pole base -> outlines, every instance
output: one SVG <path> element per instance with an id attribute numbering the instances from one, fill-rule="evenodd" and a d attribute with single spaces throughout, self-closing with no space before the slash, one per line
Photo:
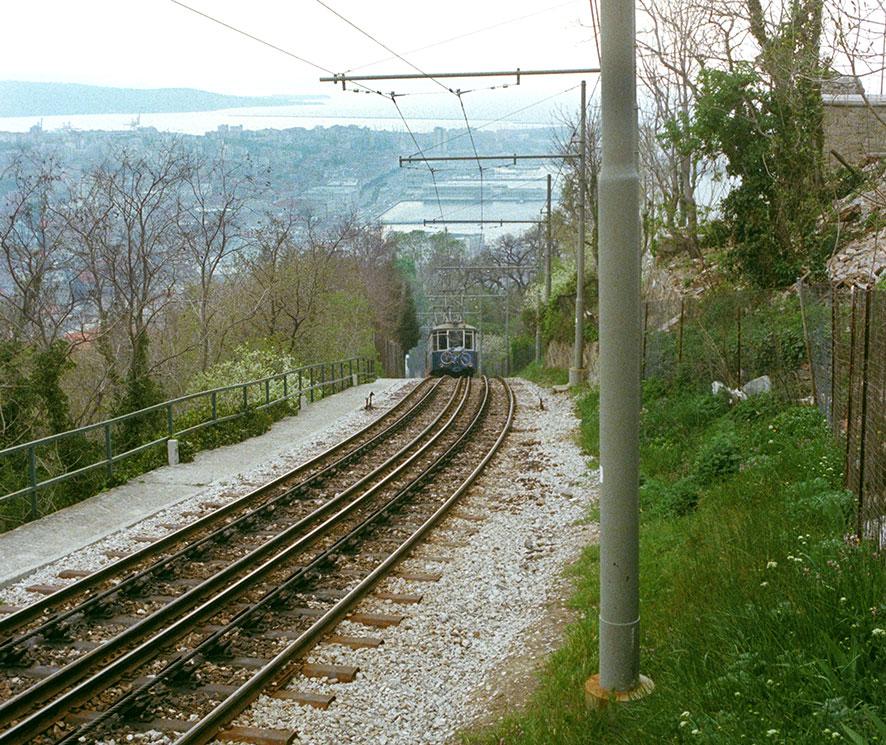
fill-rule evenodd
<path id="1" fill-rule="evenodd" d="M 575 387 L 581 385 L 586 381 L 587 371 L 585 368 L 569 368 L 568 377 L 568 383 L 569 387 Z"/>
<path id="2" fill-rule="evenodd" d="M 644 698 L 653 692 L 655 688 L 653 681 L 647 677 L 640 674 L 638 684 L 633 688 L 626 691 L 613 691 L 601 687 L 599 681 L 599 673 L 586 680 L 584 687 L 586 705 L 590 708 L 596 710 L 603 710 L 611 703 L 626 703 Z"/>

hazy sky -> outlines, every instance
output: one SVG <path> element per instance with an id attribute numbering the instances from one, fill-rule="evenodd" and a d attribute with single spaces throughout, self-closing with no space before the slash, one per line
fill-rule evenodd
<path id="1" fill-rule="evenodd" d="M 318 84 L 319 71 L 198 16 L 168 0 L 47 0 L 38 3 L 4 2 L 0 8 L 0 79 L 67 82 L 133 87 L 192 87 L 226 93 L 251 94 L 334 92 L 333 86 Z M 325 0 L 327 4 L 425 71 L 597 66 L 588 0 L 552 0 Z M 358 68 L 366 72 L 413 72 L 410 68 L 354 29 L 314 0 L 183 0 L 188 4 L 335 72 Z M 571 80 L 532 81 L 538 91 L 564 88 Z M 426 50 L 422 47 L 476 31 L 480 32 Z M 434 85 L 424 82 L 421 90 L 434 91 Z M 533 14 L 489 30 L 482 29 Z"/>

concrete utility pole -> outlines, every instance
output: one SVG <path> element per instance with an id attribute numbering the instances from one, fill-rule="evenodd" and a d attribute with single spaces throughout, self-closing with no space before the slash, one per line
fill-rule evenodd
<path id="1" fill-rule="evenodd" d="M 584 287 L 585 231 L 586 175 L 586 81 L 581 81 L 580 133 L 579 144 L 580 149 L 579 200 L 579 230 L 578 245 L 576 251 L 576 290 L 575 313 L 575 337 L 573 355 L 573 364 L 569 371 L 569 386 L 573 387 L 581 384 L 584 380 L 586 372 L 583 362 L 584 336 Z"/>
<path id="2" fill-rule="evenodd" d="M 547 178 L 546 230 L 545 278 L 544 299 L 546 304 L 549 302 L 552 288 L 552 177 L 548 173 Z"/>
<path id="3" fill-rule="evenodd" d="M 545 225 L 546 231 L 543 266 L 544 270 L 544 281 L 543 308 L 547 308 L 550 299 L 552 282 L 551 275 L 552 249 L 552 232 L 551 213 L 552 191 L 552 174 L 547 174 L 546 216 Z M 536 363 L 543 363 L 543 350 L 541 320 L 542 312 L 540 309 L 537 315 L 536 338 Z"/>
<path id="4" fill-rule="evenodd" d="M 599 183 L 600 248 L 599 253 L 601 515 L 600 520 L 600 672 L 585 683 L 588 703 L 604 705 L 611 697 L 623 701 L 641 697 L 652 691 L 653 683 L 639 672 L 639 521 L 638 516 L 641 317 L 640 288 L 640 236 L 634 4 L 625 0 L 602 0 L 602 168 Z"/>

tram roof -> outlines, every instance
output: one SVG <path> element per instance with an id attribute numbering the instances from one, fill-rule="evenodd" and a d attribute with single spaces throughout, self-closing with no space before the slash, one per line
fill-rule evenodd
<path id="1" fill-rule="evenodd" d="M 463 321 L 451 321 L 437 324 L 431 327 L 431 332 L 446 330 L 476 330 L 476 327 Z"/>

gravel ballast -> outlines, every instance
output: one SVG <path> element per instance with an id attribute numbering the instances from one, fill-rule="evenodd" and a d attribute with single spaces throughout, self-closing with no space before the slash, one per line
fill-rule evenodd
<path id="1" fill-rule="evenodd" d="M 184 523 L 188 518 L 181 515 L 186 512 L 200 512 L 202 504 L 224 505 L 277 476 L 297 466 L 380 417 L 416 384 L 416 380 L 400 380 L 374 396 L 374 409 L 368 412 L 360 408 L 323 424 L 321 428 L 282 452 L 278 458 L 262 462 L 244 462 L 242 471 L 235 476 L 214 481 L 190 496 L 148 516 L 125 529 L 113 533 L 19 578 L 0 590 L 0 605 L 22 606 L 37 601 L 42 596 L 24 589 L 30 586 L 44 584 L 63 586 L 74 583 L 75 579 L 64 580 L 57 577 L 58 573 L 64 569 L 94 571 L 114 562 L 105 552 L 112 551 L 129 553 L 145 546 L 145 542 L 136 539 L 150 536 L 161 537 L 170 531 L 162 526 Z M 236 458 L 237 445 L 228 447 Z M 69 510 L 78 510 L 77 504 Z"/>
<path id="2" fill-rule="evenodd" d="M 597 538 L 597 525 L 583 520 L 597 497 L 597 473 L 576 443 L 577 422 L 571 397 L 552 394 L 526 381 L 513 381 L 519 404 L 514 428 L 503 449 L 455 509 L 404 564 L 403 569 L 443 573 L 438 582 L 410 582 L 394 576 L 380 584 L 379 591 L 423 594 L 421 604 L 401 606 L 369 596 L 358 610 L 406 614 L 401 625 L 378 630 L 345 621 L 335 633 L 382 637 L 381 647 L 355 650 L 340 645 L 319 645 L 307 661 L 360 667 L 355 682 L 341 683 L 298 677 L 290 683 L 290 689 L 335 694 L 336 699 L 326 711 L 263 696 L 238 720 L 238 724 L 295 730 L 302 744 L 362 743 L 383 745 L 450 742 L 458 729 L 489 718 L 490 703 L 507 685 L 514 658 L 543 656 L 557 643 L 547 635 L 541 648 L 536 637 L 552 602 L 565 592 L 562 569 L 577 558 L 583 547 Z"/>
<path id="3" fill-rule="evenodd" d="M 443 574 L 438 582 L 416 582 L 394 576 L 381 582 L 378 591 L 423 595 L 420 603 L 402 606 L 370 594 L 357 610 L 405 615 L 399 626 L 372 628 L 346 621 L 338 625 L 335 634 L 380 637 L 385 642 L 377 648 L 352 649 L 341 645 L 319 644 L 306 659 L 310 662 L 359 666 L 358 678 L 349 684 L 296 676 L 288 687 L 302 692 L 335 693 L 336 699 L 326 711 L 263 695 L 234 723 L 297 731 L 297 742 L 307 744 L 413 745 L 454 742 L 455 732 L 474 723 L 488 721 L 510 698 L 515 689 L 524 695 L 533 672 L 559 641 L 556 625 L 551 623 L 552 606 L 562 614 L 562 599 L 570 590 L 562 573 L 588 543 L 596 542 L 598 526 L 585 518 L 597 499 L 597 469 L 579 448 L 573 398 L 514 379 L 518 405 L 513 431 L 487 470 L 400 569 Z M 133 536 L 166 533 L 160 525 L 182 522 L 181 514 L 208 502 L 223 504 L 307 459 L 368 422 L 370 414 L 356 410 L 288 451 L 283 458 L 247 469 L 239 477 L 210 484 L 198 494 L 37 571 L 0 591 L 0 603 L 23 605 L 40 597 L 23 589 L 36 583 L 65 584 L 55 576 L 62 569 L 96 569 L 109 563 L 107 550 L 130 551 L 142 546 Z M 416 381 L 403 381 L 376 397 L 377 417 Z M 135 735 L 133 742 L 170 742 L 165 736 L 154 732 Z M 514 670 L 522 670 L 519 684 Z"/>

